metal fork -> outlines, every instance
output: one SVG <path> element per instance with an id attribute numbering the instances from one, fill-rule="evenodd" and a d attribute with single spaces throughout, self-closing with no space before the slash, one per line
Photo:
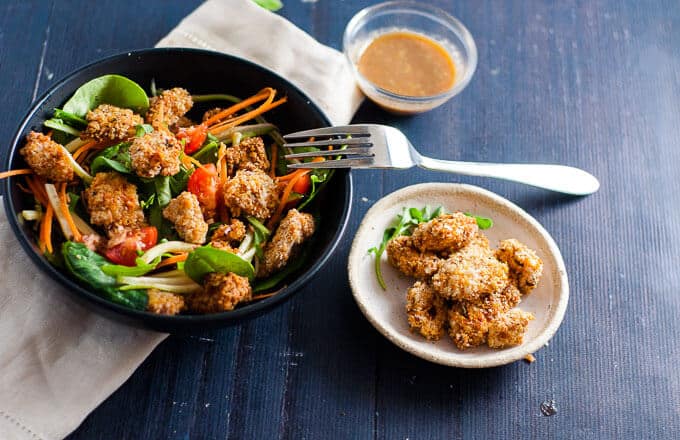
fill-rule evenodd
<path id="1" fill-rule="evenodd" d="M 403 133 L 396 128 L 374 124 L 358 124 L 353 125 L 330 127 L 295 132 L 284 136 L 287 143 L 283 146 L 294 152 L 296 148 L 307 147 L 328 148 L 324 150 L 285 154 L 286 159 L 301 159 L 315 157 L 332 157 L 333 160 L 288 164 L 289 168 L 407 169 L 416 166 L 427 169 L 473 176 L 493 177 L 522 183 L 558 192 L 574 195 L 589 195 L 599 190 L 599 182 L 595 177 L 583 170 L 569 166 L 545 164 L 509 164 L 449 161 L 430 158 L 419 154 Z M 314 137 L 314 141 L 289 142 L 298 139 L 308 139 Z"/>

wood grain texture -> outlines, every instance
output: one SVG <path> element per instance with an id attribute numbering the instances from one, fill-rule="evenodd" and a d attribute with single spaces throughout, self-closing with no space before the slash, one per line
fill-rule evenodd
<path id="1" fill-rule="evenodd" d="M 467 160 L 556 162 L 583 167 L 601 178 L 602 190 L 591 198 L 569 198 L 511 183 L 412 170 L 407 172 L 356 172 L 353 214 L 344 241 L 318 277 L 288 303 L 261 317 L 235 327 L 196 335 L 169 337 L 118 391 L 90 415 L 70 439 L 248 439 L 355 438 L 359 439 L 512 438 L 676 438 L 680 432 L 680 320 L 680 222 L 680 9 L 675 1 L 625 2 L 605 0 L 590 2 L 495 1 L 461 2 L 441 0 L 432 2 L 462 19 L 477 41 L 480 62 L 474 80 L 460 96 L 428 114 L 407 118 L 388 115 L 366 102 L 354 121 L 392 124 L 404 130 L 421 152 L 435 157 Z M 346 276 L 346 260 L 351 239 L 365 211 L 381 196 L 405 185 L 428 181 L 465 182 L 483 186 L 512 200 L 534 215 L 551 233 L 562 250 L 570 277 L 571 300 L 563 325 L 549 345 L 536 353 L 537 361 L 478 371 L 452 369 L 430 364 L 399 351 L 369 326 L 352 300 Z M 0 83 L 7 86 L 0 99 L 5 115 L 0 120 L 0 135 L 7 143 L 28 104 L 57 79 L 82 64 L 116 52 L 151 46 L 201 2 L 149 0 L 142 5 L 132 2 L 2 2 L 0 18 Z M 282 14 L 323 42 L 339 49 L 345 22 L 370 1 L 284 0 Z M 554 398 L 558 411 L 552 418 L 541 415 L 540 403 Z"/>

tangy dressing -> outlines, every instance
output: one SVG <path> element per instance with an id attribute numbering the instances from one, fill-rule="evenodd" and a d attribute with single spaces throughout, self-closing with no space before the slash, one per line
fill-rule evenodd
<path id="1" fill-rule="evenodd" d="M 376 86 L 389 92 L 404 96 L 419 97 L 433 96 L 446 92 L 454 86 L 456 73 L 456 67 L 450 54 L 442 45 L 430 38 L 420 34 L 404 31 L 396 31 L 380 35 L 371 42 L 361 55 L 357 64 L 359 72 L 368 80 Z"/>

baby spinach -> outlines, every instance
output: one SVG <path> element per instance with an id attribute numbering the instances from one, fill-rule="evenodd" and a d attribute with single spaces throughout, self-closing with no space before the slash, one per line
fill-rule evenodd
<path id="1" fill-rule="evenodd" d="M 372 248 L 367 252 L 375 254 L 374 268 L 378 282 L 384 291 L 387 288 L 382 275 L 381 266 L 381 258 L 386 249 L 388 242 L 392 239 L 399 236 L 411 234 L 416 225 L 429 221 L 444 213 L 444 208 L 438 207 L 433 212 L 429 206 L 426 206 L 419 210 L 416 208 L 404 208 L 401 214 L 397 216 L 390 226 L 384 231 L 381 243 L 377 246 Z"/>
<path id="2" fill-rule="evenodd" d="M 468 217 L 472 217 L 475 218 L 479 229 L 485 230 L 491 228 L 493 225 L 493 220 L 489 218 L 484 217 L 475 215 L 468 212 L 463 213 Z"/>
<path id="3" fill-rule="evenodd" d="M 203 246 L 196 249 L 189 254 L 184 265 L 184 270 L 188 277 L 201 284 L 206 274 L 216 272 L 225 274 L 231 272 L 252 280 L 255 274 L 253 266 L 247 261 L 235 254 L 208 246 Z"/>
<path id="4" fill-rule="evenodd" d="M 145 135 L 146 134 L 152 133 L 154 130 L 152 126 L 148 124 L 141 124 L 136 126 L 135 127 L 135 136 L 137 137 L 141 137 Z"/>
<path id="5" fill-rule="evenodd" d="M 109 264 L 108 260 L 95 252 L 87 248 L 84 244 L 67 241 L 62 244 L 62 253 L 66 267 L 71 274 L 77 279 L 96 290 L 101 296 L 115 303 L 138 310 L 145 310 L 148 300 L 148 296 L 144 290 L 133 290 L 121 291 L 116 286 L 116 278 L 105 273 L 102 269 L 102 267 Z"/>
<path id="6" fill-rule="evenodd" d="M 149 106 L 149 101 L 145 91 L 135 82 L 125 77 L 119 75 L 111 74 L 93 79 L 78 88 L 71 98 L 64 104 L 63 111 L 73 114 L 82 118 L 86 116 L 87 112 L 95 108 L 101 104 L 109 104 L 124 108 L 128 108 L 137 113 L 142 114 L 146 112 Z"/>
<path id="7" fill-rule="evenodd" d="M 263 257 L 263 245 L 269 238 L 271 231 L 263 224 L 258 220 L 251 216 L 247 217 L 248 222 L 252 225 L 254 234 L 253 235 L 254 239 L 255 253 L 259 259 Z"/>
<path id="8" fill-rule="evenodd" d="M 131 160 L 129 152 L 130 143 L 124 142 L 119 144 L 109 147 L 104 150 L 94 158 L 90 165 L 90 170 L 93 175 L 101 171 L 112 170 L 126 174 L 132 174 L 132 169 Z"/>
<path id="9" fill-rule="evenodd" d="M 268 10 L 273 11 L 277 11 L 283 7 L 282 1 L 278 0 L 254 0 L 258 5 Z"/>
<path id="10" fill-rule="evenodd" d="M 62 120 L 65 123 L 75 128 L 80 129 L 84 129 L 87 125 L 87 121 L 81 117 L 77 115 L 73 114 L 57 108 L 54 108 L 54 118 Z"/>

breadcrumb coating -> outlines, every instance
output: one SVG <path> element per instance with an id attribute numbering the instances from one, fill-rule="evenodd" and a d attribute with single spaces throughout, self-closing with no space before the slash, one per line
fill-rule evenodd
<path id="1" fill-rule="evenodd" d="M 307 213 L 301 213 L 295 209 L 291 209 L 280 223 L 271 241 L 265 246 L 263 259 L 259 262 L 258 273 L 258 277 L 262 278 L 280 270 L 286 265 L 299 246 L 314 233 L 315 227 L 313 216 Z"/>
<path id="2" fill-rule="evenodd" d="M 254 137 L 244 140 L 239 144 L 226 149 L 225 155 L 227 167 L 227 172 L 229 176 L 233 176 L 238 170 L 256 170 L 267 171 L 271 165 L 267 157 L 264 142 L 261 137 Z"/>
<path id="3" fill-rule="evenodd" d="M 259 170 L 250 171 L 248 170 L 241 170 L 236 173 L 234 177 L 227 182 L 224 189 L 224 202 L 231 212 L 232 216 L 237 217 L 244 215 L 250 215 L 262 221 L 271 217 L 279 202 L 279 195 L 276 189 L 276 185 L 271 177 L 265 173 Z"/>
<path id="4" fill-rule="evenodd" d="M 487 247 L 476 245 L 469 245 L 458 252 L 451 254 L 449 258 L 442 263 L 439 270 L 432 278 L 432 286 L 447 299 L 475 301 L 485 294 L 494 293 L 504 289 L 508 282 L 508 265 L 495 259 L 493 252 Z"/>
<path id="5" fill-rule="evenodd" d="M 445 301 L 426 283 L 418 281 L 407 291 L 406 304 L 406 310 L 408 317 L 408 321 L 412 331 L 417 331 L 423 336 L 431 340 L 439 340 L 445 332 L 447 313 Z"/>
<path id="6" fill-rule="evenodd" d="M 240 242 L 245 238 L 246 232 L 245 224 L 237 219 L 231 219 L 231 222 L 220 225 L 213 233 L 210 241 L 212 246 L 219 249 L 235 252 Z"/>
<path id="7" fill-rule="evenodd" d="M 462 350 L 484 344 L 487 339 L 489 324 L 486 311 L 472 303 L 463 301 L 459 302 L 455 302 L 448 312 L 448 318 L 449 334 L 456 346 Z"/>
<path id="8" fill-rule="evenodd" d="M 183 297 L 169 292 L 161 291 L 157 289 L 149 289 L 147 292 L 148 298 L 147 311 L 158 314 L 169 315 L 175 315 L 180 313 L 185 307 L 185 302 Z"/>
<path id="9" fill-rule="evenodd" d="M 426 279 L 433 275 L 437 271 L 442 260 L 435 253 L 429 252 L 420 252 L 412 246 L 411 237 L 405 236 L 400 236 L 394 238 L 388 242 L 386 250 L 389 263 L 405 275 L 421 279 Z"/>
<path id="10" fill-rule="evenodd" d="M 131 160 L 132 167 L 138 176 L 148 178 L 152 178 L 158 175 L 167 176 L 171 176 L 177 174 L 180 170 L 180 155 L 182 151 L 182 147 L 180 143 L 171 133 L 161 130 L 157 130 L 140 137 L 136 137 L 131 144 L 129 151 Z"/>
<path id="11" fill-rule="evenodd" d="M 520 345 L 523 341 L 523 337 L 530 321 L 534 319 L 534 315 L 516 308 L 500 316 L 489 324 L 487 343 L 490 348 L 500 348 Z"/>
<path id="12" fill-rule="evenodd" d="M 478 227 L 475 219 L 460 212 L 442 215 L 428 222 L 419 224 L 414 230 L 412 234 L 412 244 L 422 252 L 428 251 L 437 252 L 454 252 L 469 244 L 472 238 L 478 231 Z"/>
<path id="13" fill-rule="evenodd" d="M 163 211 L 163 216 L 174 224 L 175 229 L 180 237 L 187 242 L 197 244 L 203 244 L 206 240 L 206 236 L 209 226 L 205 221 L 197 197 L 188 191 L 184 191 L 176 197 L 170 201 Z"/>
<path id="14" fill-rule="evenodd" d="M 102 104 L 87 113 L 86 118 L 88 122 L 87 127 L 81 132 L 80 139 L 93 139 L 98 142 L 109 141 L 118 141 L 126 139 L 135 134 L 135 126 L 143 123 L 142 117 L 136 114 L 132 110 L 122 108 L 107 104 Z"/>
<path id="15" fill-rule="evenodd" d="M 91 223 L 102 226 L 109 232 L 119 228 L 136 228 L 144 225 L 144 214 L 139 203 L 136 186 L 117 173 L 113 172 L 102 172 L 96 174 L 90 186 L 82 194 L 89 213 Z"/>
<path id="16" fill-rule="evenodd" d="M 150 105 L 145 117 L 148 123 L 152 125 L 156 130 L 165 129 L 177 123 L 179 119 L 187 113 L 193 105 L 193 101 L 191 95 L 186 89 L 180 88 L 173 88 L 163 92 L 158 96 L 150 99 Z"/>
<path id="17" fill-rule="evenodd" d="M 204 290 L 191 295 L 187 299 L 188 305 L 191 310 L 200 313 L 215 313 L 233 310 L 240 302 L 247 301 L 252 298 L 252 289 L 247 278 L 239 276 L 233 273 L 224 274 L 218 273 L 209 273 L 204 280 Z"/>
<path id="18" fill-rule="evenodd" d="M 27 143 L 19 152 L 34 173 L 53 182 L 67 182 L 73 179 L 74 175 L 74 171 L 64 148 L 49 137 L 41 133 L 31 131 L 27 136 Z"/>
<path id="19" fill-rule="evenodd" d="M 510 275 L 517 285 L 522 294 L 527 294 L 535 288 L 540 280 L 542 274 L 543 266 L 541 259 L 537 256 L 535 252 L 522 243 L 515 239 L 507 239 L 500 242 L 495 254 L 497 259 L 508 264 Z"/>

